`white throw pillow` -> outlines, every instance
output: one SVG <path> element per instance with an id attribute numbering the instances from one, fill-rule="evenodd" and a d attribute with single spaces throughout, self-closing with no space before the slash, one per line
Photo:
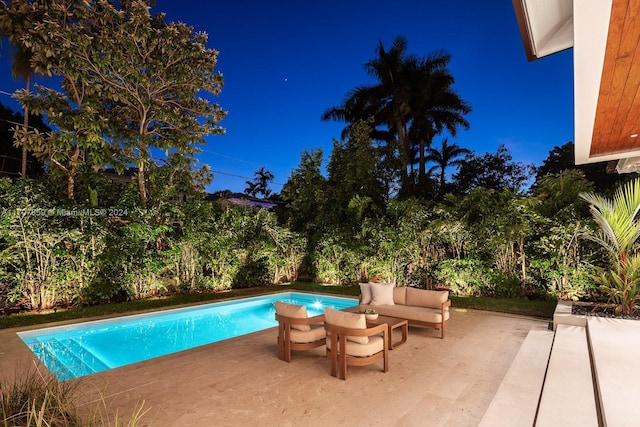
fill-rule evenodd
<path id="1" fill-rule="evenodd" d="M 372 298 L 371 289 L 370 287 L 371 283 L 360 283 L 361 297 L 360 305 L 361 304 L 367 305 L 370 304 Z"/>
<path id="2" fill-rule="evenodd" d="M 371 305 L 394 305 L 393 290 L 395 285 L 391 284 L 381 283 L 372 283 L 370 287 L 372 295 Z"/>

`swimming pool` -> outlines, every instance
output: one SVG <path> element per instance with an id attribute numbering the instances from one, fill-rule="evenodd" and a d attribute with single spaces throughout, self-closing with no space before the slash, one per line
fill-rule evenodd
<path id="1" fill-rule="evenodd" d="M 281 301 L 307 306 L 308 316 L 320 315 L 325 308 L 344 309 L 358 304 L 358 299 L 294 292 L 288 292 L 262 296 L 143 314 L 41 329 L 17 333 L 32 351 L 59 380 L 68 380 L 161 356 L 276 326 L 274 302 Z"/>

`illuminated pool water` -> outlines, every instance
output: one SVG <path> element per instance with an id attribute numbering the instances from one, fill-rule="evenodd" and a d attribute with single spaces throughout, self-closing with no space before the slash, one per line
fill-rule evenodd
<path id="1" fill-rule="evenodd" d="M 17 333 L 20 337 L 51 372 L 61 380 L 76 378 L 238 336 L 276 326 L 274 302 L 281 301 L 306 306 L 309 317 L 321 314 L 325 308 L 343 309 L 359 304 L 357 299 L 293 292 L 282 293 L 157 312 L 41 329 Z"/>

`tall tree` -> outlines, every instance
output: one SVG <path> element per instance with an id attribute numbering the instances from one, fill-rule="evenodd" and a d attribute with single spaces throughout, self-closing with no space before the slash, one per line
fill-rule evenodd
<path id="1" fill-rule="evenodd" d="M 322 120 L 341 120 L 347 122 L 347 128 L 359 120 L 373 119 L 372 137 L 391 143 L 395 138 L 401 165 L 400 173 L 401 191 L 407 193 L 408 187 L 414 185 L 409 179 L 409 174 L 413 175 L 412 138 L 420 146 L 419 150 L 421 173 L 424 179 L 425 173 L 424 150 L 430 143 L 434 136 L 446 129 L 454 136 L 458 126 L 469 127 L 464 115 L 472 110 L 467 103 L 461 100 L 452 88 L 453 79 L 447 68 L 450 57 L 442 51 L 434 53 L 422 59 L 407 53 L 407 40 L 403 37 L 397 37 L 387 51 L 381 41 L 376 49 L 376 56 L 365 64 L 366 72 L 377 81 L 373 84 L 359 86 L 348 92 L 342 104 L 327 110 L 322 116 Z"/>
<path id="2" fill-rule="evenodd" d="M 296 231 L 314 231 L 320 228 L 326 200 L 326 180 L 322 173 L 323 153 L 321 149 L 315 149 L 310 152 L 302 151 L 299 166 L 292 171 L 288 180 L 283 187 L 281 194 L 282 198 L 287 204 L 289 217 L 288 221 L 292 229 Z"/>
<path id="3" fill-rule="evenodd" d="M 45 18 L 31 34 L 28 42 L 33 47 L 35 68 L 65 76 L 66 92 L 74 95 L 76 108 L 79 97 L 84 101 L 85 112 L 94 114 L 93 122 L 101 127 L 94 130 L 94 138 L 89 141 L 92 148 L 103 148 L 107 143 L 111 157 L 108 162 L 134 163 L 137 168 L 137 177 L 141 204 L 146 207 L 148 199 L 145 177 L 152 148 L 170 149 L 185 156 L 194 156 L 205 135 L 223 133 L 218 123 L 226 115 L 218 105 L 201 96 L 202 92 L 219 95 L 223 82 L 221 74 L 215 71 L 218 51 L 207 48 L 207 36 L 182 23 L 166 23 L 164 14 L 150 15 L 150 1 L 130 0 L 114 3 L 107 0 L 93 0 L 82 2 L 63 0 L 48 5 Z M 40 93 L 41 108 L 54 112 L 53 105 L 67 99 L 64 94 L 55 95 L 51 90 Z M 104 158 L 93 160 L 93 166 L 104 164 Z"/>
<path id="4" fill-rule="evenodd" d="M 432 147 L 427 148 L 427 154 L 425 158 L 426 162 L 434 162 L 438 166 L 433 166 L 430 170 L 431 173 L 439 168 L 439 182 L 438 193 L 440 197 L 445 193 L 446 177 L 446 171 L 447 167 L 458 166 L 464 162 L 461 156 L 463 156 L 471 153 L 470 150 L 461 147 L 455 143 L 449 144 L 448 138 L 444 138 L 441 143 L 440 150 Z"/>
<path id="5" fill-rule="evenodd" d="M 374 127 L 386 126 L 397 139 L 402 164 L 401 179 L 406 179 L 406 168 L 410 163 L 410 155 L 408 143 L 406 136 L 409 111 L 409 91 L 406 67 L 407 61 L 417 62 L 416 58 L 407 54 L 407 39 L 403 37 L 397 37 L 393 42 L 390 49 L 386 50 L 381 40 L 378 44 L 375 57 L 364 64 L 365 71 L 378 82 L 374 84 L 359 86 L 349 92 L 340 106 L 329 108 L 322 116 L 322 120 L 339 120 L 346 121 L 349 125 L 361 120 L 374 119 Z M 387 133 L 385 137 L 389 138 L 391 134 Z"/>
<path id="6" fill-rule="evenodd" d="M 411 76 L 410 82 L 411 92 L 410 106 L 411 110 L 411 125 L 409 129 L 409 136 L 412 145 L 417 145 L 419 165 L 419 184 L 424 183 L 426 178 L 426 149 L 431 146 L 432 141 L 435 136 L 440 134 L 446 129 L 450 135 L 456 137 L 459 126 L 468 130 L 469 123 L 464 116 L 471 112 L 471 106 L 460 98 L 453 88 L 454 79 L 447 67 L 452 57 L 443 51 L 438 51 L 429 55 L 415 64 L 408 64 L 409 71 Z"/>
<path id="7" fill-rule="evenodd" d="M 38 19 L 38 8 L 32 1 L 24 0 L 11 0 L 8 6 L 5 1 L 0 1 L 0 36 L 6 36 L 14 49 L 12 60 L 12 73 L 14 78 L 22 78 L 25 82 L 25 90 L 28 95 L 31 85 L 31 79 L 34 73 L 31 61 L 33 55 L 31 49 L 23 43 L 21 39 L 24 34 L 30 30 Z M 23 144 L 18 140 L 15 142 L 20 145 L 22 150 L 21 157 L 21 177 L 27 177 L 27 163 L 28 151 L 27 144 Z M 28 106 L 23 105 L 23 129 L 26 130 L 29 126 L 29 111 Z"/>
<path id="8" fill-rule="evenodd" d="M 557 174 L 568 169 L 575 169 L 581 171 L 584 175 L 586 179 L 593 183 L 595 189 L 602 191 L 613 191 L 617 186 L 623 182 L 633 178 L 633 174 L 629 174 L 607 173 L 607 162 L 603 162 L 578 165 L 575 164 L 575 148 L 573 142 L 568 142 L 561 146 L 556 146 L 551 150 L 541 166 L 537 168 L 535 187 L 547 174 Z"/>
<path id="9" fill-rule="evenodd" d="M 0 103 L 0 175 L 17 176 L 21 176 L 21 160 L 22 148 L 14 146 L 15 125 L 19 126 L 23 121 L 23 116 Z M 44 171 L 44 165 L 35 158 L 31 152 L 27 152 L 27 168 L 26 172 L 28 177 L 34 178 L 42 175 Z M 31 127 L 37 128 L 42 132 L 46 132 L 51 130 L 41 121 L 40 117 L 35 116 L 31 118 Z"/>
<path id="10" fill-rule="evenodd" d="M 33 151 L 38 158 L 51 163 L 67 177 L 67 199 L 74 200 L 76 178 L 85 164 L 96 168 L 115 161 L 113 153 L 106 144 L 105 139 L 107 118 L 101 113 L 105 105 L 96 96 L 100 89 L 94 77 L 82 72 L 76 59 L 76 55 L 82 47 L 90 45 L 95 37 L 88 37 L 91 28 L 85 22 L 90 14 L 89 3 L 77 7 L 73 1 L 31 2 L 39 20 L 21 37 L 21 41 L 32 54 L 31 63 L 37 73 L 60 77 L 61 91 L 35 84 L 34 91 L 20 90 L 16 94 L 22 105 L 39 115 L 47 115 L 47 121 L 54 127 L 53 131 L 45 134 L 29 129 L 19 129 L 16 133 L 16 139 Z"/>
<path id="11" fill-rule="evenodd" d="M 335 218 L 334 223 L 338 224 L 343 223 L 345 219 L 344 215 L 348 210 L 349 204 L 355 197 L 372 201 L 368 205 L 369 210 L 381 212 L 388 195 L 385 192 L 385 184 L 380 180 L 379 167 L 380 158 L 377 153 L 370 136 L 370 128 L 368 122 L 360 121 L 353 125 L 347 141 L 334 140 L 334 145 L 328 165 L 327 195 L 332 206 L 329 213 Z"/>
<path id="12" fill-rule="evenodd" d="M 456 190 L 461 193 L 466 193 L 475 188 L 482 187 L 500 191 L 506 189 L 511 189 L 519 191 L 524 190 L 531 178 L 535 170 L 534 166 L 513 161 L 512 157 L 508 149 L 504 145 L 500 145 L 495 153 L 486 153 L 482 155 L 478 155 L 472 152 L 466 155 L 453 179 Z"/>

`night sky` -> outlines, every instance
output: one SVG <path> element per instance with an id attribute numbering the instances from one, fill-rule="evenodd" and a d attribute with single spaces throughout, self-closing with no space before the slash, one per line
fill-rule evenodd
<path id="1" fill-rule="evenodd" d="M 449 140 L 478 153 L 494 152 L 501 143 L 506 145 L 516 161 L 540 165 L 552 148 L 573 140 L 573 81 L 572 50 L 566 51 L 531 63 L 527 62 L 511 2 L 507 0 L 482 2 L 467 0 L 361 1 L 351 0 L 315 2 L 303 1 L 231 1 L 191 0 L 187 1 L 157 0 L 153 10 L 166 12 L 168 21 L 181 21 L 209 34 L 209 47 L 219 50 L 218 70 L 223 73 L 226 83 L 217 101 L 229 116 L 221 123 L 227 134 L 209 138 L 198 160 L 209 165 L 216 175 L 208 191 L 227 190 L 242 191 L 257 169 L 264 167 L 276 175 L 272 190 L 278 193 L 294 167 L 298 167 L 301 151 L 321 147 L 328 159 L 334 138 L 339 138 L 345 123 L 320 121 L 320 117 L 327 108 L 340 104 L 347 92 L 356 86 L 372 82 L 362 65 L 373 57 L 379 39 L 388 49 L 397 35 L 408 38 L 408 52 L 421 57 L 443 48 L 453 57 L 449 68 L 455 79 L 454 86 L 461 98 L 472 104 L 473 112 L 467 116 L 471 127 Z M 19 105 L 3 92 L 12 92 L 24 84 L 11 78 L 8 45 L 4 42 L 0 59 L 0 102 L 17 110 Z M 436 148 L 440 143 L 440 136 L 433 141 Z"/>

